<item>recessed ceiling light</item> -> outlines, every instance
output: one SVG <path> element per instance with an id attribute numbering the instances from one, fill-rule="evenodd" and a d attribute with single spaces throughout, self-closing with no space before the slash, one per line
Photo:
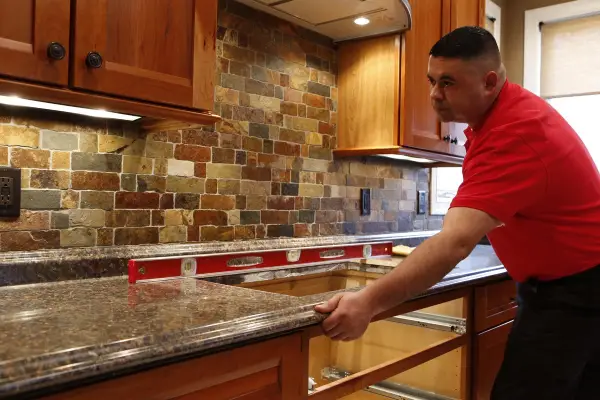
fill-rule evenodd
<path id="1" fill-rule="evenodd" d="M 359 17 L 354 20 L 354 23 L 358 25 L 365 25 L 369 23 L 371 21 L 368 18 L 364 17 Z"/>
<path id="2" fill-rule="evenodd" d="M 62 112 L 66 112 L 100 118 L 104 118 L 117 119 L 129 121 L 134 121 L 141 118 L 140 116 L 129 115 L 111 112 L 103 110 L 78 107 L 56 104 L 25 99 L 15 96 L 6 96 L 0 95 L 0 104 L 15 106 L 28 107 Z"/>

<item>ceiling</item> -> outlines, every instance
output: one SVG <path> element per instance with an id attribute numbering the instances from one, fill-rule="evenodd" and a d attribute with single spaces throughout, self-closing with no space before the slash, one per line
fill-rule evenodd
<path id="1" fill-rule="evenodd" d="M 331 38 L 336 42 L 379 35 L 394 32 L 400 32 L 411 28 L 411 10 L 407 0 L 237 0 L 240 2 L 306 28 L 320 33 Z M 353 21 L 359 17 L 367 17 L 370 22 L 365 25 L 358 25 Z"/>

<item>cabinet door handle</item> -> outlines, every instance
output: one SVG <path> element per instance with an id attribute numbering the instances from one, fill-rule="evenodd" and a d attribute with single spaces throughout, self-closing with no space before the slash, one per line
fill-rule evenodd
<path id="1" fill-rule="evenodd" d="M 99 68 L 102 66 L 103 60 L 101 55 L 97 52 L 93 51 L 94 52 L 89 52 L 86 57 L 86 65 L 91 68 Z"/>
<path id="2" fill-rule="evenodd" d="M 450 141 L 450 137 L 451 136 L 447 135 L 443 137 L 443 140 L 447 142 Z"/>
<path id="3" fill-rule="evenodd" d="M 449 141 L 453 144 L 458 144 L 458 142 L 457 137 L 455 137 Z"/>
<path id="4" fill-rule="evenodd" d="M 47 57 L 53 60 L 61 60 L 65 57 L 66 53 L 66 50 L 63 45 L 57 42 L 52 42 L 48 45 L 47 50 Z"/>

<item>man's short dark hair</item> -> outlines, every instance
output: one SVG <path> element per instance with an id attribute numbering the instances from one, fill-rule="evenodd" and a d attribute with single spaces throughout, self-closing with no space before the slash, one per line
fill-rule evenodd
<path id="1" fill-rule="evenodd" d="M 475 26 L 464 26 L 456 29 L 445 35 L 436 43 L 432 47 L 429 54 L 434 57 L 455 58 L 466 60 L 482 57 L 488 57 L 500 63 L 500 52 L 496 40 L 490 32 L 483 28 Z"/>

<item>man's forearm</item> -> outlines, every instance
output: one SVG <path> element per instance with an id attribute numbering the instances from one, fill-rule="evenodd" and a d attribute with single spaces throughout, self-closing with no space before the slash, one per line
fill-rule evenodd
<path id="1" fill-rule="evenodd" d="M 385 311 L 423 292 L 438 282 L 472 251 L 473 247 L 460 242 L 449 233 L 440 232 L 422 243 L 401 263 L 390 273 L 378 279 L 363 290 L 364 297 L 372 307 L 375 315 Z"/>

